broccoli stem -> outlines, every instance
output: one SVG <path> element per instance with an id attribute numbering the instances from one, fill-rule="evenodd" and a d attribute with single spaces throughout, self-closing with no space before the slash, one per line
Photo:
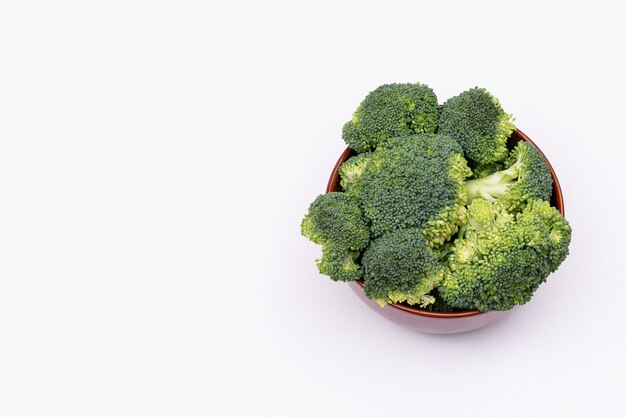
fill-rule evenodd
<path id="1" fill-rule="evenodd" d="M 429 295 L 424 295 L 420 297 L 420 304 L 419 302 L 420 307 L 424 308 L 431 304 L 432 304 L 435 302 L 435 298 L 433 296 Z"/>
<path id="2" fill-rule="evenodd" d="M 467 229 L 466 224 L 463 224 L 459 229 L 459 231 L 457 235 L 457 239 L 463 239 L 465 235 Z"/>
<path id="3" fill-rule="evenodd" d="M 468 203 L 477 197 L 481 197 L 489 201 L 494 202 L 498 198 L 502 197 L 507 191 L 509 187 L 517 182 L 520 170 L 518 162 L 517 162 L 506 170 L 496 172 L 484 178 L 465 181 L 465 189 L 467 193 Z"/>

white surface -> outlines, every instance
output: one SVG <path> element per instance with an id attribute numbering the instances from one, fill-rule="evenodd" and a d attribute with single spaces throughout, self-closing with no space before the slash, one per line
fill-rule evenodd
<path id="1" fill-rule="evenodd" d="M 574 4 L 477 2 L 444 3 L 310 4 L 263 2 L 216 4 L 200 2 L 19 2 L 2 2 L 0 20 L 0 416 L 186 416 L 381 415 L 552 416 L 625 416 L 626 367 L 624 241 L 624 95 L 623 26 L 618 7 L 598 0 L 585 7 Z M 434 88 L 441 101 L 475 85 L 488 87 L 516 117 L 518 126 L 541 146 L 559 173 L 574 234 L 570 257 L 531 301 L 506 321 L 481 331 L 452 337 L 418 334 L 389 323 L 361 304 L 348 288 L 318 275 L 314 262 L 320 249 L 299 236 L 299 222 L 310 201 L 324 189 L 329 172 L 343 147 L 340 128 L 366 93 L 382 83 L 422 81 Z"/>

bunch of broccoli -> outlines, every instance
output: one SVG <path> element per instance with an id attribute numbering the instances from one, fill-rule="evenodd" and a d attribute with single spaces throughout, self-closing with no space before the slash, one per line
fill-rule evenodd
<path id="1" fill-rule="evenodd" d="M 364 280 L 365 294 L 380 304 L 405 303 L 437 311 L 454 311 L 460 309 L 505 310 L 528 301 L 536 289 L 566 258 L 571 237 L 570 225 L 549 202 L 552 192 L 551 174 L 542 155 L 527 142 L 519 142 L 510 150 L 506 142 L 515 129 L 511 115 L 504 112 L 498 100 L 485 89 L 473 88 L 446 101 L 441 109 L 433 91 L 425 84 L 384 84 L 367 95 L 343 130 L 343 139 L 357 154 L 343 163 L 339 169 L 341 191 L 320 195 L 311 205 L 301 225 L 302 234 L 322 247 L 322 257 L 317 261 L 320 272 L 337 281 Z"/>

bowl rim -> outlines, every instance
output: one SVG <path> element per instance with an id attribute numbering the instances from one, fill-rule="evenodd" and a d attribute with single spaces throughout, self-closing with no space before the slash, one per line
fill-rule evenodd
<path id="1" fill-rule="evenodd" d="M 525 134 L 520 130 L 516 128 L 514 132 L 523 141 L 528 143 L 538 151 L 545 161 L 550 171 L 553 182 L 553 192 L 551 200 L 555 200 L 553 205 L 565 218 L 565 210 L 561 187 L 556 174 L 551 164 L 541 149 Z M 467 310 L 456 312 L 434 312 L 421 309 L 402 304 L 388 304 L 389 307 L 397 309 L 407 313 L 432 318 L 445 319 L 460 318 L 489 313 L 476 310 Z M 341 165 L 351 156 L 354 151 L 351 147 L 347 147 L 340 156 L 334 166 L 327 184 L 326 193 L 332 192 L 339 185 L 339 176 L 338 171 Z M 356 281 L 363 290 L 364 283 L 362 279 Z M 513 138 L 513 133 L 509 138 Z"/>

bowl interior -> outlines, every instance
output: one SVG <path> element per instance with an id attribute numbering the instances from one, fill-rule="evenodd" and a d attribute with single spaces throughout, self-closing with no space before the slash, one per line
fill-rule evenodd
<path id="1" fill-rule="evenodd" d="M 507 148 L 512 149 L 520 141 L 527 142 L 537 149 L 544 159 L 550 171 L 553 182 L 553 189 L 550 203 L 554 207 L 565 217 L 565 213 L 563 199 L 560 185 L 557 176 L 545 155 L 537 145 L 520 130 L 515 130 L 507 142 Z M 391 307 L 399 309 L 408 313 L 415 314 L 422 316 L 438 318 L 454 318 L 471 316 L 483 313 L 478 310 L 470 310 L 446 313 L 433 312 L 413 307 L 407 304 L 390 304 Z M 339 180 L 338 168 L 348 159 L 357 153 L 348 147 L 339 158 L 333 169 L 327 185 L 326 192 L 341 191 Z M 365 283 L 359 279 L 358 283 L 363 287 Z"/>

